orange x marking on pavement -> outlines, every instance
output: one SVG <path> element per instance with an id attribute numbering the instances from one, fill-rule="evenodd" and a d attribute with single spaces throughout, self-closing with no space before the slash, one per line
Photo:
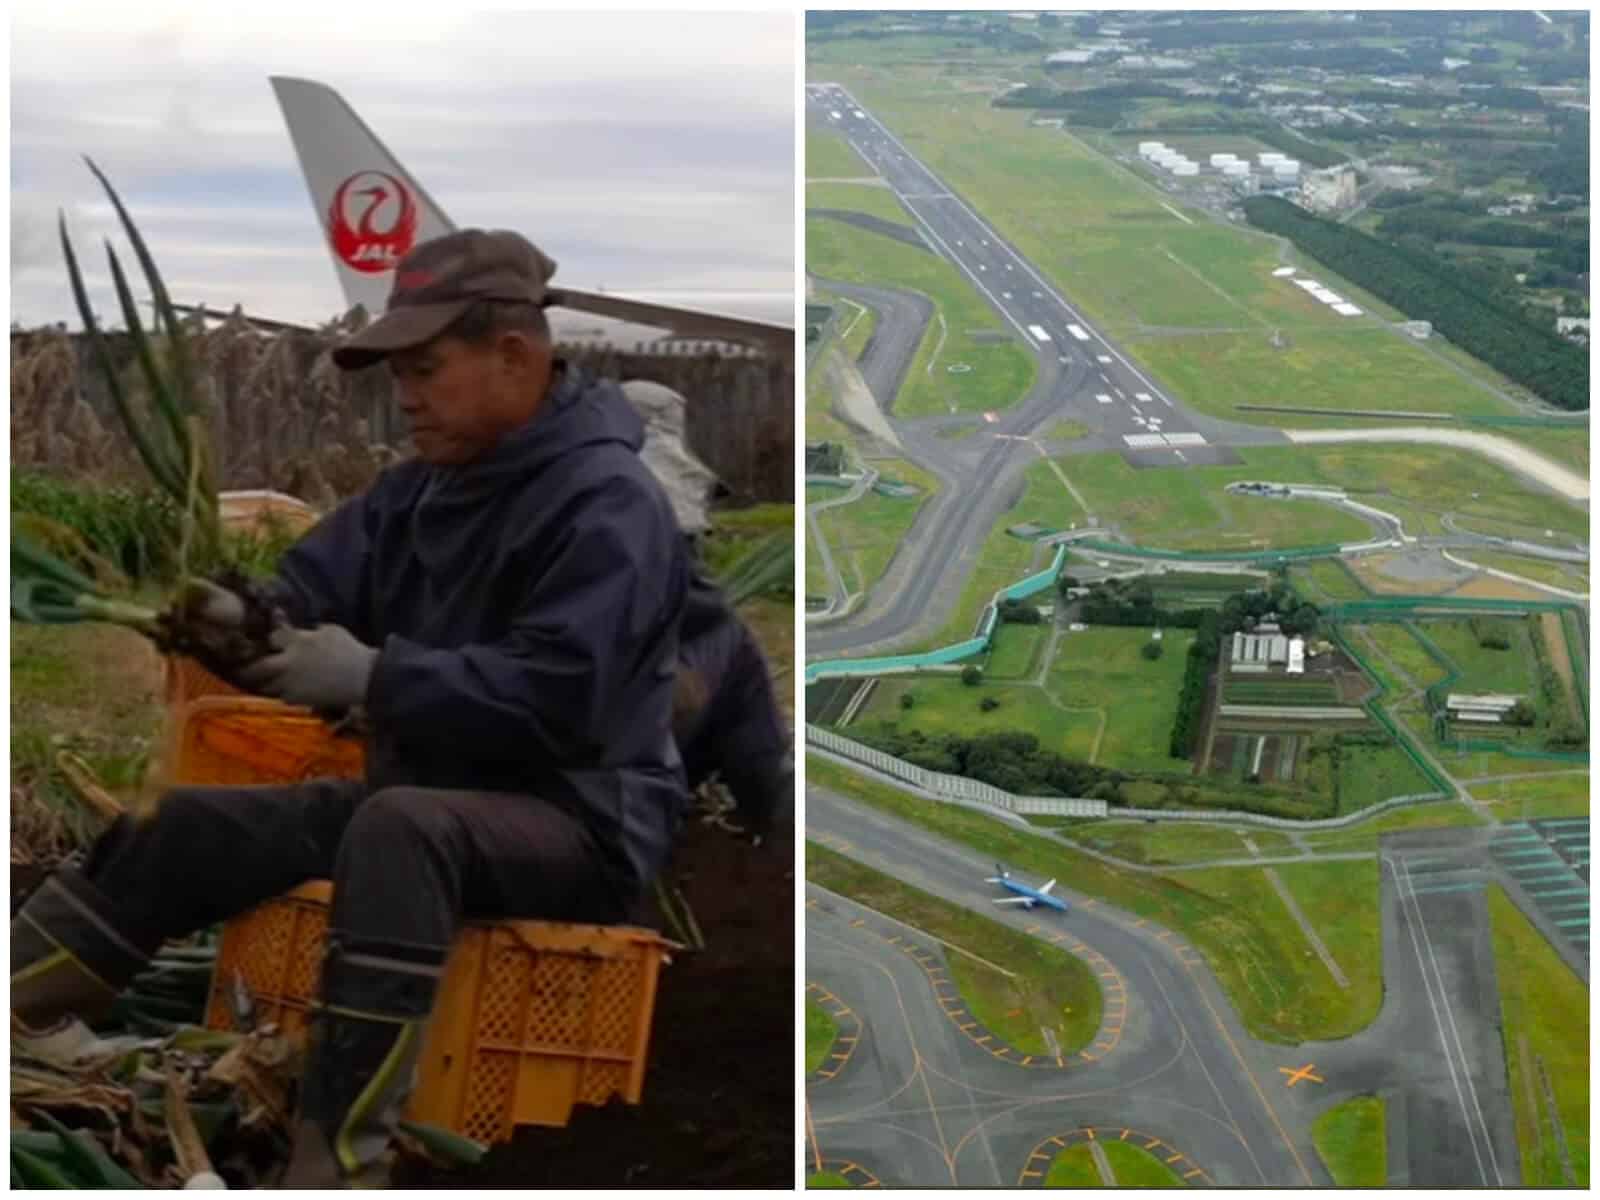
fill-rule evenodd
<path id="1" fill-rule="evenodd" d="M 1279 1071 L 1287 1076 L 1286 1085 L 1292 1088 L 1296 1083 L 1307 1080 L 1318 1083 L 1326 1082 L 1322 1077 L 1314 1073 L 1314 1064 L 1309 1063 L 1304 1066 L 1298 1068 L 1278 1067 Z"/>

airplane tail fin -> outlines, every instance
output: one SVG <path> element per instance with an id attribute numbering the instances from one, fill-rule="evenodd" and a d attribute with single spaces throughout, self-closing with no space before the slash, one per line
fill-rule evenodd
<path id="1" fill-rule="evenodd" d="M 362 304 L 373 317 L 384 311 L 396 265 L 413 245 L 454 231 L 455 225 L 336 90 L 322 84 L 298 78 L 272 76 L 271 81 L 300 163 L 315 213 L 324 233 L 348 305 Z"/>

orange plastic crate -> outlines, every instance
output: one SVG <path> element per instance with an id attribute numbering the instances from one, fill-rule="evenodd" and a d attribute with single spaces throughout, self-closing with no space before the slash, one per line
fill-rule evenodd
<path id="1" fill-rule="evenodd" d="M 518 1124 L 564 1125 L 575 1103 L 602 1104 L 614 1094 L 637 1104 L 642 1091 L 657 978 L 671 945 L 649 929 L 530 921 L 471 924 L 455 939 L 423 1046 L 408 1116 L 487 1142 L 509 1140 Z M 234 786 L 361 775 L 362 745 L 333 736 L 328 726 L 307 712 L 257 697 L 213 696 L 193 700 L 179 711 L 169 750 L 175 783 Z M 331 891 L 328 881 L 311 881 L 226 923 L 205 1017 L 208 1028 L 231 1028 L 236 977 L 244 980 L 259 1022 L 273 1021 L 290 1034 L 304 1033 L 318 990 Z"/>
<path id="2" fill-rule="evenodd" d="M 166 705 L 175 712 L 183 705 L 201 696 L 241 696 L 245 694 L 207 669 L 198 660 L 185 656 L 169 655 L 164 658 Z"/>

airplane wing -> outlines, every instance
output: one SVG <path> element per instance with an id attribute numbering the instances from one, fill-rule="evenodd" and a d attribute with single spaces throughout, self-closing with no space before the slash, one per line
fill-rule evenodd
<path id="1" fill-rule="evenodd" d="M 992 901 L 997 904 L 1013 904 L 1031 907 L 1035 902 L 1031 897 L 1009 897 L 1007 898 L 997 898 Z"/>
<path id="2" fill-rule="evenodd" d="M 361 304 L 372 315 L 380 314 L 387 302 L 393 269 L 413 245 L 455 230 L 455 225 L 338 92 L 316 81 L 273 75 L 271 81 L 301 166 L 314 210 L 324 232 L 348 305 Z M 780 324 L 557 286 L 551 289 L 553 303 L 580 311 L 665 329 L 680 337 L 754 344 L 782 362 L 793 363 L 794 328 Z"/>
<path id="3" fill-rule="evenodd" d="M 1053 878 L 1041 887 L 1037 889 L 1041 894 L 1049 894 L 1056 884 L 1057 880 Z"/>

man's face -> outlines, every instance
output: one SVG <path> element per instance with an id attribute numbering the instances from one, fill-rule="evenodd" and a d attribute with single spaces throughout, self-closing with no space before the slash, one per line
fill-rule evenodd
<path id="1" fill-rule="evenodd" d="M 501 437 L 527 421 L 542 398 L 549 370 L 542 381 L 531 378 L 522 347 L 509 354 L 502 338 L 478 344 L 445 335 L 423 346 L 390 355 L 389 364 L 397 386 L 400 407 L 410 423 L 412 439 L 420 458 L 433 465 L 458 465 L 472 461 L 491 449 Z"/>

